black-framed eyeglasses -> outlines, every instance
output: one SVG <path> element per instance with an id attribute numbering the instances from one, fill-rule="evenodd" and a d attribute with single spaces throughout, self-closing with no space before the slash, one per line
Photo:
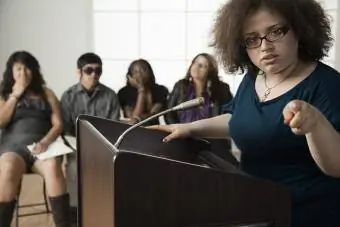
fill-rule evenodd
<path id="1" fill-rule="evenodd" d="M 272 30 L 267 34 L 264 36 L 260 37 L 256 36 L 252 37 L 248 37 L 244 39 L 244 44 L 247 49 L 251 49 L 260 47 L 262 45 L 262 41 L 265 39 L 269 42 L 273 42 L 278 40 L 282 38 L 287 34 L 290 29 L 290 27 L 286 25 Z"/>
<path id="2" fill-rule="evenodd" d="M 85 74 L 90 75 L 93 73 L 94 73 L 99 76 L 102 74 L 102 67 L 94 67 L 96 68 L 89 67 L 85 67 L 87 68 L 83 68 L 82 70 Z"/>

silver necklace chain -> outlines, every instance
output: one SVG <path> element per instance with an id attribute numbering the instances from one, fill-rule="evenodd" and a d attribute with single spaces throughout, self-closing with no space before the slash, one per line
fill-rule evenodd
<path id="1" fill-rule="evenodd" d="M 273 89 L 277 86 L 282 83 L 287 79 L 292 76 L 292 74 L 296 73 L 296 72 L 300 67 L 299 61 L 297 64 L 291 73 L 290 73 L 282 79 L 282 80 L 270 87 L 268 86 L 267 82 L 267 78 L 266 74 L 263 74 L 264 78 L 264 82 L 266 89 L 261 99 L 262 102 L 266 101 L 268 97 L 271 93 L 272 89 Z"/>
<path id="2" fill-rule="evenodd" d="M 273 89 L 277 86 L 285 81 L 289 76 L 289 75 L 287 76 L 277 83 L 270 87 L 268 85 L 266 79 L 267 78 L 265 74 L 264 77 L 264 82 L 266 89 L 266 90 L 263 95 L 261 99 L 262 102 L 266 101 L 268 97 L 271 93 L 272 89 Z"/>

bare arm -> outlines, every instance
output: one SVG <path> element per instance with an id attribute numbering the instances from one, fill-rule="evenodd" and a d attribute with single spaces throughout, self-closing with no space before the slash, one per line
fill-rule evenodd
<path id="1" fill-rule="evenodd" d="M 150 115 L 149 113 L 148 116 L 145 117 L 148 117 L 155 114 L 159 113 L 163 108 L 163 105 L 160 103 L 155 103 L 152 107 L 150 111 Z"/>
<path id="2" fill-rule="evenodd" d="M 164 142 L 168 142 L 175 139 L 189 137 L 201 138 L 226 139 L 229 137 L 229 122 L 231 115 L 229 114 L 223 114 L 225 115 L 220 115 L 216 117 L 197 121 L 190 123 L 181 124 L 161 125 L 153 125 L 146 128 L 159 130 L 164 131 L 170 133 L 170 134 L 166 136 L 163 140 Z"/>
<path id="3" fill-rule="evenodd" d="M 18 98 L 12 95 L 11 94 L 7 100 L 6 99 L 5 101 L 3 97 L 0 98 L 0 127 L 5 127 L 10 121 L 14 112 L 16 104 L 17 104 Z"/>
<path id="4" fill-rule="evenodd" d="M 46 95 L 49 103 L 50 103 L 52 110 L 51 118 L 52 126 L 52 127 L 49 131 L 39 142 L 48 145 L 50 144 L 58 138 L 62 131 L 62 120 L 61 115 L 60 104 L 57 98 L 53 92 L 53 91 L 47 88 L 45 88 Z"/>
<path id="5" fill-rule="evenodd" d="M 130 106 L 125 106 L 124 108 L 124 112 L 127 117 L 130 118 L 130 121 L 128 121 L 132 124 L 134 124 L 140 121 L 158 113 L 162 110 L 164 105 L 160 103 L 155 103 L 151 108 L 150 112 L 146 112 L 136 115 L 133 114 L 134 108 Z"/>
<path id="6" fill-rule="evenodd" d="M 145 93 L 143 92 L 139 92 L 138 94 L 136 103 L 135 107 L 128 105 L 123 106 L 123 110 L 126 116 L 131 119 L 137 117 L 142 117 L 142 113 L 143 113 L 145 109 L 145 105 L 146 95 L 141 93 Z"/>
<path id="7" fill-rule="evenodd" d="M 313 158 L 317 164 L 325 173 L 334 177 L 340 177 L 340 134 L 334 128 L 324 115 L 320 114 L 320 118 L 319 122 L 314 129 L 314 130 L 306 134 L 306 138 L 311 154 Z"/>
<path id="8" fill-rule="evenodd" d="M 145 94 L 147 94 L 144 103 L 144 112 L 141 113 L 140 117 L 144 119 L 149 117 L 160 112 L 161 111 L 167 106 L 167 102 L 168 94 L 169 94 L 168 89 L 163 86 L 157 85 L 156 85 L 152 93 L 151 89 L 150 91 Z"/>
<path id="9" fill-rule="evenodd" d="M 138 93 L 136 103 L 134 107 L 123 107 L 126 114 L 129 118 L 139 118 L 141 114 L 143 114 L 145 111 L 146 106 L 145 105 L 147 94 L 144 86 L 140 78 L 134 78 L 128 75 L 128 80 L 131 86 L 137 89 Z"/>
<path id="10" fill-rule="evenodd" d="M 305 135 L 309 150 L 311 155 L 318 166 L 325 174 L 335 177 L 340 177 L 340 135 L 335 126 L 339 126 L 339 120 L 338 116 L 340 109 L 336 100 L 333 101 L 335 105 L 331 109 L 331 104 L 325 105 L 334 112 L 332 117 L 330 114 L 328 118 L 316 107 L 302 100 L 291 100 L 285 107 L 283 111 L 284 123 L 290 126 L 292 132 L 298 135 Z M 328 120 L 333 119 L 333 124 Z M 336 96 L 332 98 L 338 98 Z"/>
<path id="11" fill-rule="evenodd" d="M 133 108 L 129 106 L 125 106 L 124 105 L 123 110 L 127 118 L 131 118 L 129 119 L 133 118 Z"/>
<path id="12" fill-rule="evenodd" d="M 11 119 L 16 106 L 17 102 L 22 95 L 26 89 L 29 83 L 29 81 L 26 75 L 22 75 L 24 76 L 20 76 L 14 84 L 12 88 L 12 93 L 8 96 L 7 100 L 3 99 L 6 97 L 0 97 L 0 127 L 4 127 L 9 123 Z"/>
<path id="13" fill-rule="evenodd" d="M 145 110 L 146 92 L 144 90 L 140 90 L 139 92 L 138 90 L 138 94 L 136 104 L 134 108 L 133 109 L 131 118 L 132 117 L 141 116 L 142 112 L 143 114 Z"/>
<path id="14" fill-rule="evenodd" d="M 201 120 L 190 123 L 188 125 L 190 131 L 190 135 L 197 138 L 205 138 L 224 139 L 229 138 L 229 122 L 231 115 L 229 114 L 223 114 L 225 115 L 220 115 L 215 117 Z"/>

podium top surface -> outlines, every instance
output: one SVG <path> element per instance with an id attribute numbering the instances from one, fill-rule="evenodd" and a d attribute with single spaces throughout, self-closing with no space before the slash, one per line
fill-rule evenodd
<path id="1" fill-rule="evenodd" d="M 152 130 L 141 127 L 139 127 L 128 133 L 120 145 L 119 149 L 129 151 L 151 155 L 192 163 L 197 163 L 197 151 L 210 150 L 210 144 L 203 140 L 199 140 L 190 138 L 186 139 L 179 139 L 166 144 L 162 140 L 168 133 L 156 130 Z M 77 121 L 77 135 L 79 135 L 80 124 L 88 124 L 94 134 L 97 134 L 105 138 L 105 140 L 113 145 L 121 134 L 128 128 L 132 126 L 121 122 L 85 115 L 80 115 Z"/>

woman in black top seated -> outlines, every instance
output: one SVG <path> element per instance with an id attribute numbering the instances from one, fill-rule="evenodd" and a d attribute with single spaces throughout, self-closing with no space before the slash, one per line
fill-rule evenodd
<path id="1" fill-rule="evenodd" d="M 44 161 L 36 160 L 26 146 L 36 143 L 32 153 L 38 154 L 46 151 L 47 147 L 59 136 L 62 130 L 59 102 L 54 93 L 49 88 L 45 87 L 45 83 L 41 73 L 38 61 L 28 52 L 22 51 L 16 52 L 8 59 L 7 67 L 3 75 L 3 80 L 1 84 L 0 99 L 0 124 L 2 131 L 0 149 L 0 226 L 5 227 L 9 227 L 11 222 L 15 204 L 15 200 L 19 193 L 21 181 L 24 173 L 31 171 L 36 172 L 43 176 L 51 203 L 53 216 L 57 227 L 69 227 L 68 213 L 69 203 L 69 197 L 66 191 L 65 181 L 61 169 L 61 160 L 52 158 Z"/>
<path id="2" fill-rule="evenodd" d="M 233 98 L 229 88 L 229 85 L 223 82 L 219 79 L 217 62 L 210 54 L 204 53 L 200 53 L 193 59 L 191 64 L 184 79 L 181 80 L 176 83 L 169 99 L 168 108 L 173 107 L 182 102 L 199 97 L 205 97 L 205 103 L 201 108 L 197 108 L 171 113 L 166 116 L 166 121 L 171 124 L 178 123 L 186 123 L 219 115 L 221 114 L 221 106 L 227 103 Z"/>
<path id="3" fill-rule="evenodd" d="M 127 85 L 118 92 L 118 96 L 120 104 L 123 109 L 124 113 L 124 117 L 129 118 L 129 123 L 134 124 L 148 117 L 161 111 L 166 105 L 167 100 L 168 92 L 167 88 L 161 85 L 156 84 L 154 74 L 151 65 L 147 61 L 143 59 L 139 59 L 132 62 L 128 68 L 127 77 Z M 147 124 L 159 124 L 159 122 L 156 118 L 156 120 L 150 122 Z"/>

